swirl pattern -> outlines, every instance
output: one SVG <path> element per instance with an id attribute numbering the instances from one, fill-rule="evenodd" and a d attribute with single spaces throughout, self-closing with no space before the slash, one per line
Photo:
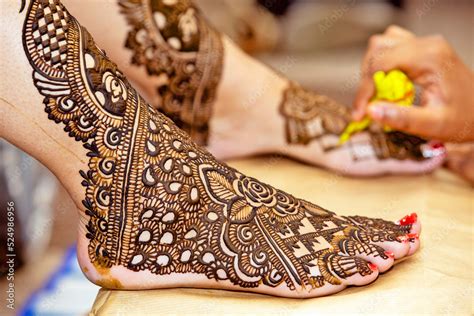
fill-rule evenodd
<path id="1" fill-rule="evenodd" d="M 24 25 L 24 48 L 33 70 L 33 79 L 38 90 L 44 97 L 45 109 L 50 119 L 64 126 L 65 131 L 87 148 L 88 169 L 80 171 L 84 192 L 83 207 L 88 219 L 86 236 L 90 261 L 100 270 L 121 266 L 134 271 L 147 271 L 157 275 L 184 273 L 199 273 L 215 280 L 226 280 L 245 288 L 286 286 L 293 290 L 321 287 L 326 284 L 338 284 L 354 274 L 367 275 L 373 272 L 366 261 L 352 256 L 358 254 L 388 257 L 373 242 L 388 240 L 398 243 L 397 236 L 408 233 L 410 225 L 402 226 L 380 220 L 370 220 L 362 217 L 344 218 L 306 201 L 296 198 L 216 161 L 212 155 L 191 141 L 188 134 L 144 101 L 131 86 L 117 68 L 95 44 L 88 32 L 69 14 L 59 0 L 31 0 Z M 174 42 L 171 30 L 164 30 L 168 44 L 183 52 L 194 52 L 201 41 L 196 32 L 203 31 L 193 12 L 187 10 L 178 20 L 182 25 L 182 42 Z M 53 53 L 45 53 L 45 44 L 56 47 Z M 158 15 L 156 23 L 164 23 L 163 18 Z M 137 36 L 145 36 L 137 29 Z M 161 12 L 153 6 L 153 12 Z"/>

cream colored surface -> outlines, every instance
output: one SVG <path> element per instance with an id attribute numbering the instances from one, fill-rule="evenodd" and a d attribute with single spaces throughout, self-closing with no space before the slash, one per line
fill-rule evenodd
<path id="1" fill-rule="evenodd" d="M 364 287 L 353 287 L 331 296 L 312 299 L 287 299 L 262 295 L 217 290 L 179 289 L 144 291 L 117 291 L 101 290 L 91 311 L 91 315 L 161 315 L 172 314 L 181 315 L 240 314 L 304 315 L 335 314 L 398 314 L 473 315 L 473 241 L 474 191 L 468 184 L 442 169 L 431 175 L 407 177 L 386 177 L 367 179 L 354 179 L 341 177 L 325 171 L 277 157 L 266 157 L 231 162 L 233 167 L 295 195 L 309 200 L 338 213 L 346 215 L 357 214 L 396 220 L 409 213 L 417 211 L 423 226 L 421 237 L 422 249 L 413 256 L 399 263 L 373 283 Z"/>

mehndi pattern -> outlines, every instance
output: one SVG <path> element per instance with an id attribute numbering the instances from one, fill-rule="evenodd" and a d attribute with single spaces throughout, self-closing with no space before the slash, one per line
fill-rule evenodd
<path id="1" fill-rule="evenodd" d="M 126 40 L 126 47 L 133 51 L 132 63 L 138 66 L 144 66 L 150 76 L 163 78 L 162 83 L 157 89 L 157 96 L 160 101 L 153 105 L 174 121 L 177 126 L 188 132 L 195 142 L 202 145 L 206 144 L 209 131 L 209 123 L 212 113 L 212 108 L 218 84 L 221 76 L 223 60 L 223 45 L 219 34 L 209 26 L 195 6 L 188 0 L 120 0 L 119 3 L 131 29 Z"/>
<path id="2" fill-rule="evenodd" d="M 393 241 L 410 230 L 410 226 L 401 226 L 381 220 L 371 220 L 360 217 L 341 217 L 316 205 L 296 198 L 216 161 L 212 155 L 192 142 L 187 134 L 175 126 L 173 122 L 144 101 L 131 86 L 115 64 L 108 59 L 106 53 L 96 46 L 91 36 L 68 12 L 58 0 L 31 0 L 24 25 L 24 49 L 32 67 L 34 84 L 44 98 L 45 110 L 51 120 L 64 126 L 64 130 L 88 150 L 88 169 L 80 171 L 84 192 L 83 207 L 88 218 L 87 231 L 89 259 L 98 267 L 122 266 L 134 271 L 147 270 L 158 275 L 177 273 L 201 273 L 214 280 L 229 280 L 240 287 L 277 286 L 284 284 L 294 290 L 317 288 L 327 284 L 338 284 L 354 274 L 366 275 L 374 273 L 373 267 L 357 255 L 387 258 L 385 250 L 373 242 Z"/>
<path id="3" fill-rule="evenodd" d="M 339 148 L 340 144 L 338 139 L 352 119 L 348 108 L 328 97 L 308 90 L 295 83 L 290 83 L 283 93 L 283 97 L 280 106 L 280 113 L 284 118 L 287 143 L 294 144 L 307 145 L 315 141 L 319 143 L 324 151 L 329 151 Z M 418 137 L 395 131 L 385 132 L 382 127 L 372 126 L 362 133 L 366 136 L 363 140 L 356 140 L 350 139 L 345 145 L 350 147 L 354 160 L 362 160 L 374 157 L 378 159 L 386 159 L 390 158 L 420 160 L 424 159 L 421 147 L 426 141 Z"/>

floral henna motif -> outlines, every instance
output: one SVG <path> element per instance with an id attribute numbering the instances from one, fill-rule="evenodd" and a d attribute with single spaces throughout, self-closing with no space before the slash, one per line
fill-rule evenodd
<path id="1" fill-rule="evenodd" d="M 157 94 L 160 100 L 156 105 L 158 109 L 174 121 L 179 127 L 188 132 L 195 142 L 202 145 L 206 144 L 213 102 L 221 74 L 223 59 L 223 47 L 220 36 L 216 31 L 209 27 L 198 11 L 189 0 L 177 0 L 173 1 L 157 0 L 119 0 L 122 10 L 126 17 L 131 28 L 125 46 L 133 51 L 132 63 L 141 66 L 145 66 L 150 76 L 164 77 L 162 85 L 157 88 Z"/>
<path id="2" fill-rule="evenodd" d="M 327 134 L 331 134 L 338 135 L 342 133 L 350 120 L 350 116 L 344 107 L 324 95 L 319 95 L 306 90 L 295 83 L 290 83 L 289 87 L 284 92 L 283 99 L 280 106 L 280 113 L 286 118 L 286 135 L 288 143 L 299 144 L 306 144 Z"/>
<path id="3" fill-rule="evenodd" d="M 288 144 L 299 144 L 306 145 L 313 141 L 319 141 L 324 151 L 329 151 L 338 148 L 338 138 L 351 121 L 351 116 L 347 108 L 326 96 L 311 92 L 294 83 L 290 83 L 288 88 L 284 92 L 282 101 L 280 105 L 280 113 L 285 118 L 286 136 Z M 375 156 L 379 159 L 387 159 L 387 158 L 420 160 L 424 159 L 421 147 L 426 141 L 418 137 L 394 131 L 385 133 L 380 127 L 372 126 L 367 131 L 367 139 L 360 141 L 349 140 L 354 160 L 359 160 Z"/>
<path id="4" fill-rule="evenodd" d="M 373 273 L 371 265 L 356 256 L 369 255 L 388 258 L 383 249 L 371 243 L 386 240 L 396 241 L 399 232 L 397 226 L 377 219 L 378 225 L 365 226 L 361 218 L 345 218 L 246 176 L 215 160 L 211 154 L 192 143 L 187 134 L 175 126 L 172 121 L 144 102 L 102 50 L 95 45 L 90 35 L 66 10 L 58 0 L 31 0 L 24 25 L 24 49 L 32 67 L 34 84 L 44 97 L 44 105 L 49 118 L 59 124 L 63 124 L 66 132 L 84 145 L 88 152 L 88 170 L 80 171 L 85 194 L 82 204 L 89 219 L 87 226 L 88 250 L 90 260 L 98 267 L 107 268 L 118 265 L 134 271 L 146 270 L 158 275 L 177 273 L 201 273 L 214 280 L 229 280 L 240 287 L 256 287 L 262 284 L 273 287 L 283 284 L 294 290 L 317 288 L 329 284 L 339 284 L 345 279 L 356 274 L 365 275 Z M 393 228 L 386 232 L 378 226 Z"/>

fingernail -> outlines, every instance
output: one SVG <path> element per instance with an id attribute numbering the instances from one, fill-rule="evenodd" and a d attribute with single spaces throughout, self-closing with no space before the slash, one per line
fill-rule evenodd
<path id="1" fill-rule="evenodd" d="M 418 218 L 416 213 L 412 213 L 412 214 L 407 215 L 404 217 L 399 221 L 399 225 L 403 226 L 407 225 L 411 225 L 415 223 L 417 221 L 417 217 Z"/>
<path id="2" fill-rule="evenodd" d="M 419 239 L 419 234 L 415 233 L 409 233 L 408 235 L 407 233 L 407 238 L 410 239 Z"/>
<path id="3" fill-rule="evenodd" d="M 374 263 L 369 263 L 368 265 L 371 270 L 373 271 L 377 271 L 378 269 L 377 265 L 373 264 Z"/>
<path id="4" fill-rule="evenodd" d="M 385 251 L 385 253 L 384 251 L 385 255 L 392 259 L 396 258 L 395 257 L 393 252 L 389 251 Z"/>

